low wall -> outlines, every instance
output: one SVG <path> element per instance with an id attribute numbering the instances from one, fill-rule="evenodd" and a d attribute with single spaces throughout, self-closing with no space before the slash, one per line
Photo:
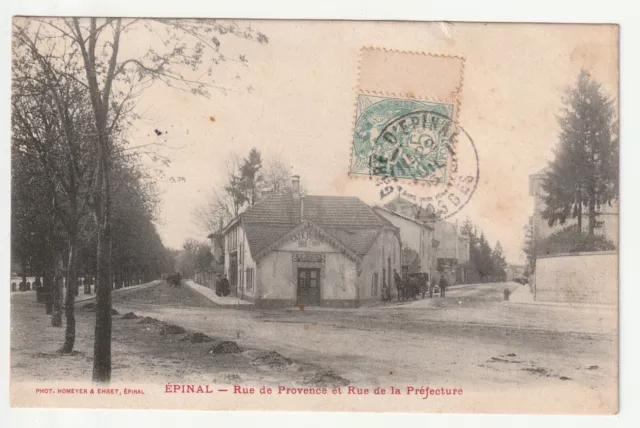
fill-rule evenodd
<path id="1" fill-rule="evenodd" d="M 591 252 L 589 253 L 573 253 L 561 254 L 538 257 L 536 261 L 535 278 L 535 297 L 536 301 L 615 305 L 618 301 L 618 252 Z"/>

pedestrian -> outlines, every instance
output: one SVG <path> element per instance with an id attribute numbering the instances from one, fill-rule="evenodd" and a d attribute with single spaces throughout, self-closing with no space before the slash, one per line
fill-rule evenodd
<path id="1" fill-rule="evenodd" d="M 228 296 L 230 293 L 230 284 L 228 279 L 227 278 L 226 274 L 223 274 L 223 277 L 221 281 L 221 292 L 223 296 Z"/>
<path id="2" fill-rule="evenodd" d="M 444 274 L 442 275 L 441 275 L 439 283 L 440 293 L 440 297 L 445 297 L 445 290 L 448 285 L 447 279 L 446 278 Z"/>
<path id="3" fill-rule="evenodd" d="M 425 272 L 420 275 L 421 285 L 420 290 L 422 299 L 424 299 L 426 295 L 428 288 L 428 276 Z"/>
<path id="4" fill-rule="evenodd" d="M 217 276 L 217 278 L 215 284 L 215 293 L 217 296 L 221 296 L 222 294 L 222 277 L 219 273 Z"/>

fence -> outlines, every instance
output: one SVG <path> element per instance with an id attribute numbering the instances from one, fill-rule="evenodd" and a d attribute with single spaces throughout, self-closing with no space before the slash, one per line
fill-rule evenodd
<path id="1" fill-rule="evenodd" d="M 194 275 L 194 282 L 203 286 L 214 289 L 215 288 L 215 284 L 217 277 L 217 273 L 208 271 L 210 272 L 196 272 Z"/>

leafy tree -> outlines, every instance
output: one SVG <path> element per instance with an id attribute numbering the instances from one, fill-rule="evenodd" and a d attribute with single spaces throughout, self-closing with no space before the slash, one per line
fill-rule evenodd
<path id="1" fill-rule="evenodd" d="M 494 272 L 493 264 L 492 253 L 490 246 L 485 237 L 484 233 L 481 233 L 480 237 L 478 240 L 476 265 L 478 272 L 480 276 L 483 281 L 490 278 Z"/>
<path id="2" fill-rule="evenodd" d="M 504 254 L 503 249 L 499 241 L 498 240 L 492 252 L 491 261 L 493 271 L 492 275 L 494 279 L 502 281 L 506 280 L 506 269 L 507 265 Z"/>
<path id="3" fill-rule="evenodd" d="M 245 196 L 247 202 L 251 205 L 255 204 L 259 192 L 259 188 L 263 180 L 261 172 L 262 166 L 262 160 L 261 153 L 256 148 L 252 148 L 243 163 L 240 170 L 241 174 L 240 180 L 242 192 Z"/>
<path id="4" fill-rule="evenodd" d="M 568 218 L 577 218 L 578 230 L 582 230 L 582 222 L 583 210 L 586 209 L 588 218 L 588 234 L 592 236 L 598 224 L 597 217 L 602 206 L 618 198 L 618 148 L 617 125 L 613 100 L 603 92 L 600 84 L 594 81 L 586 71 L 582 70 L 574 87 L 568 89 L 563 101 L 565 105 L 562 110 L 559 119 L 561 130 L 554 161 L 550 163 L 542 185 L 545 195 L 546 207 L 542 214 L 551 226 L 558 222 L 563 225 Z"/>
<path id="5" fill-rule="evenodd" d="M 242 162 L 237 170 L 229 174 L 229 181 L 225 188 L 225 190 L 234 201 L 234 205 L 240 208 L 247 204 L 252 205 L 256 202 L 263 179 L 261 172 L 262 166 L 262 158 L 260 153 L 257 149 L 252 148 L 247 157 Z"/>
<path id="6" fill-rule="evenodd" d="M 537 254 L 546 255 L 564 253 L 570 253 L 594 251 L 610 251 L 616 248 L 614 244 L 602 236 L 585 234 L 578 229 L 577 225 L 571 225 L 563 228 L 553 233 L 544 239 L 537 243 Z"/>

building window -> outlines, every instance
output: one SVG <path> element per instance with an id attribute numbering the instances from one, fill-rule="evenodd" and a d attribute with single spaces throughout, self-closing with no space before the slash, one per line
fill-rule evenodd
<path id="1" fill-rule="evenodd" d="M 387 269 L 383 268 L 382 276 L 383 282 L 383 286 L 386 286 L 387 285 L 386 280 L 386 270 Z"/>
<path id="2" fill-rule="evenodd" d="M 246 271 L 246 287 L 247 291 L 253 291 L 254 283 L 254 273 L 253 268 L 247 268 Z"/>
<path id="3" fill-rule="evenodd" d="M 239 265 L 242 266 L 244 263 L 244 246 L 242 242 L 239 246 L 238 257 L 239 261 Z"/>
<path id="4" fill-rule="evenodd" d="M 371 295 L 374 296 L 378 295 L 378 274 L 377 272 L 373 274 L 372 279 L 372 284 Z"/>
<path id="5" fill-rule="evenodd" d="M 238 227 L 235 227 L 235 228 L 231 230 L 227 236 L 227 248 L 229 252 L 234 250 L 237 248 L 238 242 Z"/>
<path id="6" fill-rule="evenodd" d="M 244 289 L 244 270 L 241 268 L 239 271 L 239 279 L 238 277 L 239 283 L 239 287 L 242 289 Z"/>

